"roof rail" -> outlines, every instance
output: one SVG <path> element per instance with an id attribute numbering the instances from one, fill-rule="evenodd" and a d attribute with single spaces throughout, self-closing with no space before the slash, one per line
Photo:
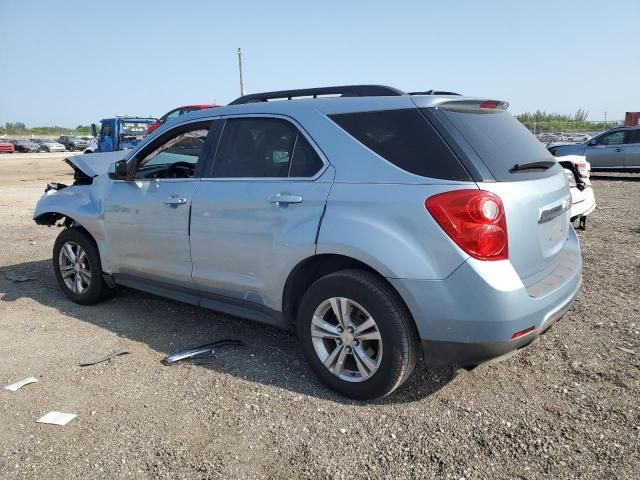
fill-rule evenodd
<path id="1" fill-rule="evenodd" d="M 311 97 L 316 98 L 320 95 L 339 95 L 343 97 L 387 96 L 395 96 L 406 95 L 406 93 L 393 87 L 378 85 L 347 85 L 343 86 L 327 87 L 277 91 L 251 94 L 240 97 L 228 104 L 233 105 L 260 102 L 264 102 L 275 99 L 284 99 L 291 100 L 295 97 Z"/>
<path id="2" fill-rule="evenodd" d="M 412 95 L 449 95 L 460 96 L 461 94 L 453 92 L 444 91 L 432 90 L 427 90 L 429 91 L 414 92 L 410 92 L 407 94 Z"/>

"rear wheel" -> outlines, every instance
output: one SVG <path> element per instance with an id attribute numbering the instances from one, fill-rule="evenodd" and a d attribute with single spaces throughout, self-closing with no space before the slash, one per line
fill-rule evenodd
<path id="1" fill-rule="evenodd" d="M 358 400 L 370 400 L 388 395 L 407 379 L 415 366 L 418 350 L 417 335 L 408 311 L 400 298 L 383 279 L 370 272 L 358 270 L 344 270 L 326 276 L 315 282 L 304 295 L 299 311 L 297 329 L 304 353 L 315 372 L 323 382 L 341 394 Z"/>
<path id="2" fill-rule="evenodd" d="M 74 302 L 87 305 L 99 302 L 108 295 L 109 289 L 102 276 L 101 264 L 97 246 L 91 237 L 83 230 L 77 227 L 64 229 L 55 241 L 53 252 L 53 265 L 57 281 L 65 294 Z"/>

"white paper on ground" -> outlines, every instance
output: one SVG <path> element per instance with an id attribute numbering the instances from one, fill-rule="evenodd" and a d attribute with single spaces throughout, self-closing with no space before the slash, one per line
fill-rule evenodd
<path id="1" fill-rule="evenodd" d="M 13 392 L 14 392 L 26 385 L 37 382 L 39 381 L 34 377 L 30 377 L 12 384 L 5 387 L 5 389 L 9 390 Z"/>
<path id="2" fill-rule="evenodd" d="M 38 418 L 37 423 L 42 423 L 60 425 L 64 426 L 77 416 L 76 414 L 63 413 L 54 411 L 48 413 L 39 419 Z"/>

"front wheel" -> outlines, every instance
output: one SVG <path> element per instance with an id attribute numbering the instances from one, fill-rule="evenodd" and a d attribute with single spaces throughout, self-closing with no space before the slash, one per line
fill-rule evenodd
<path id="1" fill-rule="evenodd" d="M 99 254 L 95 242 L 83 229 L 76 227 L 64 229 L 59 235 L 54 243 L 53 254 L 53 265 L 56 278 L 65 295 L 75 302 L 86 305 L 97 303 L 108 295 L 109 289 L 103 278 Z"/>
<path id="2" fill-rule="evenodd" d="M 396 389 L 409 377 L 415 366 L 418 353 L 417 335 L 411 318 L 404 304 L 395 291 L 380 277 L 370 272 L 361 270 L 344 270 L 322 277 L 310 287 L 302 299 L 298 315 L 297 331 L 304 353 L 312 368 L 322 381 L 340 394 L 359 400 L 369 400 L 386 396 Z"/>

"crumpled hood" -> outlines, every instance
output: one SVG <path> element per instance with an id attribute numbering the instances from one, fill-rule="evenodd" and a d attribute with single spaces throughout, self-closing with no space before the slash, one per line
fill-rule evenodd
<path id="1" fill-rule="evenodd" d="M 65 161 L 85 174 L 90 177 L 94 177 L 102 174 L 107 173 L 110 164 L 116 161 L 127 158 L 131 151 L 115 151 L 117 152 L 95 153 L 78 155 L 66 158 Z"/>

